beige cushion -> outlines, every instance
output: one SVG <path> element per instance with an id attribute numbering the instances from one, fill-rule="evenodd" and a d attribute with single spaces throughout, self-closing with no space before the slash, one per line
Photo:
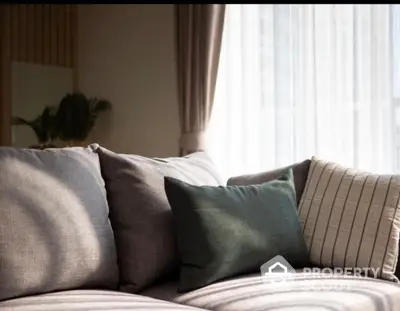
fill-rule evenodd
<path id="1" fill-rule="evenodd" d="M 54 149 L 44 151 L 1 147 L 0 153 L 0 300 L 21 296 L 61 290 L 83 288 L 95 288 L 116 289 L 118 281 L 118 271 L 114 239 L 108 216 L 108 208 L 104 183 L 101 177 L 98 156 L 89 148 L 76 148 Z"/>
<path id="2" fill-rule="evenodd" d="M 306 185 L 299 207 L 299 218 L 303 228 L 304 237 L 309 249 L 311 262 L 316 265 L 328 267 L 354 267 L 379 269 L 378 277 L 390 280 L 397 280 L 394 273 L 396 267 L 398 251 L 399 221 L 400 175 L 383 175 L 373 174 L 344 167 L 336 163 L 325 161 L 313 156 Z"/>
<path id="3" fill-rule="evenodd" d="M 0 311 L 96 311 L 120 311 L 124 310 L 141 311 L 164 311 L 168 310 L 172 311 L 176 310 L 189 311 L 203 310 L 196 308 L 137 295 L 110 291 L 92 290 L 75 290 L 73 291 L 67 291 L 29 297 L 16 299 L 4 302 L 0 302 Z"/>

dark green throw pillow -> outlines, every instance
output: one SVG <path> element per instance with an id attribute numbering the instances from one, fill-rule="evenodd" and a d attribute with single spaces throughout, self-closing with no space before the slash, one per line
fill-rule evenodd
<path id="1" fill-rule="evenodd" d="M 180 259 L 180 292 L 196 289 L 222 279 L 245 273 L 259 271 L 261 265 L 276 256 L 281 255 L 295 268 L 300 268 L 308 265 L 308 251 L 304 241 L 296 210 L 296 198 L 292 170 L 288 169 L 281 177 L 259 185 L 235 186 L 195 186 L 170 177 L 165 177 L 165 189 L 173 214 L 174 228 L 177 240 Z"/>

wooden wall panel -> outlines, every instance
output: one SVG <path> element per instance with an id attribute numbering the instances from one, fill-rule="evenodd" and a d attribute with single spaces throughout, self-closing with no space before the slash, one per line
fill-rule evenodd
<path id="1" fill-rule="evenodd" d="M 79 90 L 78 75 L 78 66 L 79 68 L 78 59 L 78 5 L 72 5 L 71 8 L 71 27 L 70 36 L 72 52 L 71 55 L 71 65 L 73 69 L 73 85 L 74 91 L 78 91 Z"/>
<path id="2" fill-rule="evenodd" d="M 44 41 L 43 43 L 44 38 L 43 34 L 44 30 L 44 22 L 43 5 L 35 5 L 35 20 L 34 18 L 35 26 L 35 34 L 34 47 L 35 51 L 34 56 L 34 63 L 39 63 L 43 60 L 44 48 Z"/>
<path id="3" fill-rule="evenodd" d="M 72 68 L 74 63 L 75 48 L 74 44 L 77 40 L 74 40 L 75 33 L 74 28 L 76 10 L 72 9 L 70 4 L 15 4 L 10 6 L 12 11 L 10 28 L 12 45 L 12 61 L 26 62 L 59 66 L 68 67 Z"/>
<path id="4" fill-rule="evenodd" d="M 51 28 L 51 22 L 50 15 L 51 11 L 50 8 L 50 4 L 43 4 L 41 6 L 43 13 L 43 21 L 44 25 L 43 32 L 43 54 L 39 57 L 39 61 L 43 64 L 50 64 L 51 44 L 50 40 Z"/>
<path id="5" fill-rule="evenodd" d="M 0 133 L 0 145 L 11 145 L 11 75 L 11 62 L 10 62 L 12 51 L 11 41 L 9 27 L 12 21 L 11 9 L 9 5 L 0 4 L 0 34 L 1 38 L 0 45 L 1 54 L 0 63 Z"/>
<path id="6" fill-rule="evenodd" d="M 72 68 L 75 74 L 77 70 L 77 5 L 67 4 L 0 4 L 0 145 L 11 145 L 11 128 L 10 124 L 11 114 L 11 62 L 23 62 Z M 77 86 L 77 74 L 74 75 L 74 85 Z"/>

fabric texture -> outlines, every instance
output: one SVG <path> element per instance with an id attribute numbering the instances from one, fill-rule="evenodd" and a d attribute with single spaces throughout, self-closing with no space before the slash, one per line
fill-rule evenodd
<path id="1" fill-rule="evenodd" d="M 330 274 L 311 274 L 298 272 L 294 274 L 289 274 L 285 277 L 262 277 L 258 274 L 237 277 L 212 284 L 208 286 L 183 294 L 177 292 L 178 282 L 166 282 L 147 289 L 140 294 L 147 296 L 215 311 L 252 311 L 256 310 L 287 311 L 367 311 L 395 311 L 400 310 L 400 286 L 395 283 L 376 279 L 353 276 L 334 276 Z"/>
<path id="2" fill-rule="evenodd" d="M 205 131 L 211 114 L 217 73 L 224 21 L 225 4 L 175 4 L 176 58 L 177 62 L 178 84 L 178 95 L 180 116 L 181 130 L 180 146 L 182 155 L 201 150 L 205 150 L 204 131 Z"/>
<path id="3" fill-rule="evenodd" d="M 227 180 L 227 185 L 244 185 L 259 184 L 270 181 L 277 178 L 283 174 L 288 168 L 293 170 L 294 179 L 296 194 L 296 198 L 297 206 L 299 205 L 304 189 L 307 179 L 309 168 L 311 161 L 308 159 L 301 162 L 296 163 L 289 166 L 284 167 L 260 173 L 254 174 L 250 174 L 232 177 Z"/>
<path id="4" fill-rule="evenodd" d="M 400 68 L 398 58 L 400 51 L 400 11 L 398 6 L 386 3 L 359 5 L 355 3 L 329 4 L 321 5 L 316 3 L 307 5 L 289 4 L 254 5 L 245 1 L 240 4 L 226 4 L 222 45 L 212 115 L 207 128 L 207 149 L 223 176 L 233 176 L 281 167 L 315 155 L 347 166 L 379 173 L 400 173 L 399 138 L 400 119 L 393 117 L 400 114 L 398 99 L 400 95 Z"/>
<path id="5" fill-rule="evenodd" d="M 299 218 L 302 225 L 304 237 L 308 247 L 311 261 L 316 265 L 331 267 L 355 267 L 379 269 L 378 277 L 396 281 L 394 274 L 398 256 L 399 224 L 400 175 L 377 175 L 344 167 L 336 163 L 326 161 L 313 157 L 305 190 L 299 208 Z"/>
<path id="6" fill-rule="evenodd" d="M 93 311 L 97 310 L 106 311 L 118 311 L 122 310 L 137 311 L 146 311 L 150 310 L 155 311 L 193 310 L 194 311 L 203 309 L 192 307 L 160 300 L 143 296 L 112 291 L 96 290 L 72 290 L 67 291 L 41 295 L 16 299 L 3 302 L 0 302 L 0 311 Z"/>
<path id="7" fill-rule="evenodd" d="M 172 216 L 169 204 L 164 189 L 164 176 L 171 176 L 198 185 L 211 185 L 216 186 L 222 183 L 220 178 L 210 158 L 203 152 L 194 153 L 185 157 L 165 158 L 148 158 L 136 155 L 117 154 L 99 146 L 97 150 L 99 155 L 102 173 L 106 186 L 108 200 L 110 208 L 110 218 L 116 241 L 120 274 L 120 286 L 122 290 L 134 293 L 157 280 L 178 271 L 178 258 L 172 225 Z"/>
<path id="8" fill-rule="evenodd" d="M 303 238 L 297 215 L 292 169 L 289 169 L 277 179 L 260 185 L 215 187 L 209 186 L 194 186 L 179 180 L 169 177 L 165 177 L 165 188 L 168 200 L 171 206 L 181 263 L 180 268 L 180 280 L 179 291 L 186 291 L 196 289 L 228 277 L 259 270 L 261 265 L 278 255 L 284 256 L 293 267 L 305 267 L 308 263 L 308 254 L 306 245 Z"/>
<path id="9" fill-rule="evenodd" d="M 108 216 L 108 207 L 104 182 L 101 176 L 98 156 L 89 148 L 48 149 L 43 151 L 0 147 L 0 300 L 28 295 L 68 289 L 93 288 L 116 289 L 118 281 L 118 271 L 114 238 Z"/>

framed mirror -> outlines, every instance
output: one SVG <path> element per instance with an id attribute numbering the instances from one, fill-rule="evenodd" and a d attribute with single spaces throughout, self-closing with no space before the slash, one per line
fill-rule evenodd
<path id="1" fill-rule="evenodd" d="M 45 106 L 59 104 L 63 96 L 72 91 L 77 91 L 77 5 L 69 4 L 0 4 L 0 145 L 7 146 L 28 147 L 36 141 L 34 131 L 27 126 L 12 126 L 12 117 L 17 116 L 27 120 L 32 120 L 42 113 Z"/>
<path id="2" fill-rule="evenodd" d="M 13 62 L 11 66 L 11 111 L 13 117 L 19 117 L 31 121 L 38 117 L 47 106 L 57 106 L 62 98 L 68 93 L 73 92 L 73 69 L 64 67 L 17 62 Z M 26 148 L 38 143 L 38 139 L 33 129 L 29 126 L 24 126 L 12 125 L 12 146 Z"/>

